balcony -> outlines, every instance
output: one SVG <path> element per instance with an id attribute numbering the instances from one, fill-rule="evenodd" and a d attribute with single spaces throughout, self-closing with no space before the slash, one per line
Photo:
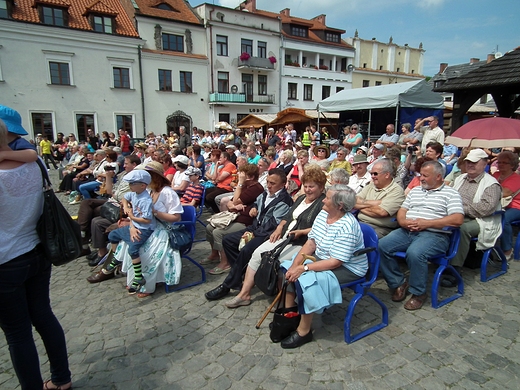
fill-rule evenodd
<path id="1" fill-rule="evenodd" d="M 210 103 L 243 103 L 266 104 L 275 104 L 275 99 L 274 95 L 248 95 L 241 93 L 213 93 L 209 95 Z"/>
<path id="2" fill-rule="evenodd" d="M 242 60 L 238 56 L 238 69 L 255 69 L 271 71 L 274 70 L 274 65 L 268 58 L 254 57 L 250 57 L 246 60 Z"/>

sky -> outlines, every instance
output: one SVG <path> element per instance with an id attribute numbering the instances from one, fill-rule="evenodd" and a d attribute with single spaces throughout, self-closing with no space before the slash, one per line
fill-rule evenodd
<path id="1" fill-rule="evenodd" d="M 290 8 L 291 15 L 309 19 L 325 13 L 327 26 L 347 30 L 342 39 L 354 36 L 356 28 L 361 39 L 376 39 L 381 42 L 387 42 L 392 35 L 394 43 L 402 46 L 407 43 L 411 47 L 418 48 L 421 41 L 425 50 L 423 75 L 432 76 L 439 72 L 439 63 L 457 64 L 468 63 L 471 57 L 486 60 L 488 54 L 498 52 L 504 54 L 520 45 L 520 0 L 339 0 L 257 0 L 257 8 L 278 13 L 281 9 Z M 188 0 L 193 7 L 206 2 L 232 8 L 239 5 L 241 0 L 210 0 L 204 1 Z"/>

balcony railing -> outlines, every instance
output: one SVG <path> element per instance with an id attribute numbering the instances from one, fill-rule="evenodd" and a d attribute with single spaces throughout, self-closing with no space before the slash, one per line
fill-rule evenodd
<path id="1" fill-rule="evenodd" d="M 274 70 L 274 64 L 268 59 L 270 58 L 253 57 L 249 57 L 248 59 L 244 61 L 240 59 L 240 56 L 238 59 L 238 68 L 260 69 L 269 70 Z"/>
<path id="2" fill-rule="evenodd" d="M 275 99 L 274 95 L 248 95 L 241 93 L 235 93 L 237 94 L 229 93 L 211 93 L 210 96 L 210 102 L 217 103 L 244 103 L 267 104 L 275 104 Z"/>

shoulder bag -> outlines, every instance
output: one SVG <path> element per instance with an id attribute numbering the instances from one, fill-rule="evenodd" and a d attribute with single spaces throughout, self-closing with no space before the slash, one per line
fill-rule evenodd
<path id="1" fill-rule="evenodd" d="M 63 265 L 79 257 L 82 248 L 81 241 L 81 234 L 79 225 L 73 220 L 68 212 L 54 194 L 50 180 L 44 167 L 42 162 L 38 160 L 38 164 L 42 173 L 44 202 L 43 211 L 36 228 L 46 256 L 55 266 Z"/>
<path id="2" fill-rule="evenodd" d="M 112 223 L 118 222 L 122 217 L 122 208 L 118 202 L 111 198 L 104 203 L 100 208 L 100 216 L 105 219 Z"/>
<path id="3" fill-rule="evenodd" d="M 179 251 L 181 255 L 188 249 L 192 242 L 192 238 L 190 234 L 182 223 L 176 224 L 169 224 L 163 223 L 168 233 L 169 243 L 171 249 Z"/>
<path id="4" fill-rule="evenodd" d="M 280 266 L 280 262 L 279 257 L 281 253 L 293 238 L 290 236 L 271 250 L 261 254 L 261 260 L 260 265 L 254 277 L 255 285 L 265 294 L 272 297 L 278 293 L 278 274 Z"/>
<path id="5" fill-rule="evenodd" d="M 209 223 L 215 228 L 219 228 L 223 229 L 229 226 L 238 216 L 238 214 L 233 212 L 228 211 L 224 211 L 213 215 L 208 219 L 208 223 Z"/>
<path id="6" fill-rule="evenodd" d="M 506 209 L 510 204 L 514 198 L 515 197 L 520 193 L 520 190 L 517 191 L 511 195 L 506 197 L 502 197 L 501 200 L 501 204 L 503 209 Z"/>

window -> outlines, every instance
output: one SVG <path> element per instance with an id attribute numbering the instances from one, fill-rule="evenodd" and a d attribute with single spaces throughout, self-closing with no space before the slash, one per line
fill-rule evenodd
<path id="1" fill-rule="evenodd" d="M 290 64 L 292 64 L 292 59 L 290 54 L 285 54 L 285 65 Z"/>
<path id="2" fill-rule="evenodd" d="M 398 67 L 397 66 L 396 72 L 400 72 L 400 68 Z"/>
<path id="3" fill-rule="evenodd" d="M 45 6 L 41 6 L 41 19 L 44 24 L 58 26 L 67 26 L 66 16 L 67 16 L 66 10 L 59 8 L 54 8 Z"/>
<path id="4" fill-rule="evenodd" d="M 340 91 L 344 90 L 344 87 L 338 87 L 340 86 L 336 87 L 336 93 L 340 92 Z"/>
<path id="5" fill-rule="evenodd" d="M 7 0 L 0 0 L 0 18 L 8 18 L 9 16 L 9 12 L 8 7 Z"/>
<path id="6" fill-rule="evenodd" d="M 414 74 L 414 70 L 412 68 L 411 73 L 412 74 Z"/>
<path id="7" fill-rule="evenodd" d="M 31 116 L 33 128 L 33 135 L 36 139 L 36 134 L 40 133 L 48 136 L 51 141 L 54 137 L 52 113 L 31 113 Z"/>
<path id="8" fill-rule="evenodd" d="M 313 85 L 311 84 L 304 84 L 304 95 L 303 99 L 306 100 L 313 100 L 312 96 L 313 90 Z"/>
<path id="9" fill-rule="evenodd" d="M 162 42 L 163 50 L 175 51 L 180 52 L 184 52 L 183 36 L 163 33 L 162 36 Z"/>
<path id="10" fill-rule="evenodd" d="M 382 84 L 382 82 L 380 81 L 375 81 L 375 86 L 381 86 Z"/>
<path id="11" fill-rule="evenodd" d="M 325 99 L 329 97 L 330 95 L 331 87 L 329 86 L 322 86 L 322 99 Z"/>
<path id="12" fill-rule="evenodd" d="M 249 115 L 250 114 L 237 114 L 237 122 L 239 122 L 243 119 Z"/>
<path id="13" fill-rule="evenodd" d="M 339 43 L 340 41 L 340 35 L 336 33 L 328 32 L 326 32 L 325 35 L 325 40 L 329 42 Z"/>
<path id="14" fill-rule="evenodd" d="M 158 70 L 159 86 L 159 90 L 162 91 L 172 91 L 172 74 L 171 70 L 166 70 L 160 69 Z"/>
<path id="15" fill-rule="evenodd" d="M 230 114 L 228 113 L 219 113 L 219 120 L 220 122 L 224 121 L 225 122 L 230 123 Z"/>
<path id="16" fill-rule="evenodd" d="M 92 129 L 96 134 L 96 131 L 94 119 L 94 115 L 90 114 L 76 114 L 77 133 L 79 141 L 82 142 L 86 141 L 87 133 L 87 129 Z"/>
<path id="17" fill-rule="evenodd" d="M 94 31 L 110 34 L 114 33 L 113 32 L 113 18 L 108 16 L 95 16 L 95 14 L 92 18 L 92 22 Z"/>
<path id="18" fill-rule="evenodd" d="M 246 73 L 242 74 L 242 83 L 247 102 L 252 102 L 253 100 L 253 74 L 244 74 Z"/>
<path id="19" fill-rule="evenodd" d="M 267 75 L 258 75 L 258 94 L 261 95 L 267 95 Z"/>
<path id="20" fill-rule="evenodd" d="M 247 52 L 250 56 L 253 56 L 253 41 L 249 39 L 241 39 L 241 53 Z"/>
<path id="21" fill-rule="evenodd" d="M 67 63 L 53 62 L 49 62 L 50 73 L 51 79 L 51 84 L 60 85 L 71 85 L 70 81 L 69 64 Z"/>
<path id="22" fill-rule="evenodd" d="M 307 38 L 308 36 L 308 31 L 307 27 L 292 25 L 291 28 L 291 35 L 301 37 Z"/>
<path id="23" fill-rule="evenodd" d="M 123 88 L 130 89 L 130 73 L 128 68 L 114 67 L 113 70 L 114 88 Z"/>
<path id="24" fill-rule="evenodd" d="M 363 68 L 367 68 L 367 63 L 363 63 Z"/>
<path id="25" fill-rule="evenodd" d="M 163 10 L 169 11 L 173 11 L 173 8 L 169 5 L 165 3 L 161 3 L 157 5 L 156 8 Z"/>
<path id="26" fill-rule="evenodd" d="M 216 36 L 217 54 L 219 56 L 228 56 L 228 37 L 226 36 L 218 35 Z"/>
<path id="27" fill-rule="evenodd" d="M 297 99 L 297 84 L 295 83 L 288 83 L 288 99 Z"/>
<path id="28" fill-rule="evenodd" d="M 227 72 L 218 72 L 218 92 L 221 93 L 229 93 L 229 73 Z"/>
<path id="29" fill-rule="evenodd" d="M 369 80 L 363 80 L 362 83 L 362 87 L 369 87 L 369 82 L 370 84 Z"/>
<path id="30" fill-rule="evenodd" d="M 192 86 L 192 72 L 190 72 L 180 71 L 180 90 L 181 92 L 192 93 L 193 89 Z"/>
<path id="31" fill-rule="evenodd" d="M 123 130 L 128 132 L 129 136 L 132 137 L 133 129 L 133 115 L 129 114 L 126 114 L 122 115 L 116 115 L 116 125 L 117 129 L 123 129 Z"/>
<path id="32" fill-rule="evenodd" d="M 258 52 L 257 54 L 259 58 L 267 58 L 267 44 L 266 42 L 258 41 Z"/>

